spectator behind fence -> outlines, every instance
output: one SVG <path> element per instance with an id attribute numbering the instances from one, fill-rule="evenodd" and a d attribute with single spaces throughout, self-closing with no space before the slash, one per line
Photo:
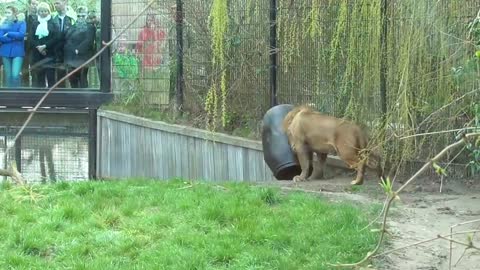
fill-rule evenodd
<path id="1" fill-rule="evenodd" d="M 59 38 L 59 30 L 57 24 L 55 24 L 51 16 L 50 8 L 49 4 L 45 2 L 38 3 L 37 11 L 38 15 L 32 26 L 32 30 L 27 37 L 30 41 L 30 47 L 32 59 L 31 60 L 31 71 L 34 75 L 35 80 L 32 82 L 33 86 L 42 88 L 46 87 L 45 79 L 50 87 L 55 83 L 55 48 Z"/>
<path id="2" fill-rule="evenodd" d="M 58 41 L 55 49 L 56 55 L 55 59 L 56 65 L 56 80 L 58 81 L 65 76 L 66 76 L 66 72 L 64 64 L 64 57 L 65 35 L 66 31 L 74 24 L 75 20 L 71 17 L 67 15 L 67 0 L 55 0 L 54 2 L 55 10 L 59 13 L 52 19 L 56 23 L 60 33 Z M 65 80 L 57 86 L 65 89 Z"/>
<path id="3" fill-rule="evenodd" d="M 77 20 L 75 24 L 66 31 L 65 36 L 64 59 L 65 66 L 69 73 L 84 63 L 94 55 L 95 28 L 91 23 L 87 23 L 88 7 L 82 6 L 77 9 Z M 72 88 L 88 88 L 88 65 L 83 67 L 69 77 L 70 84 Z"/>
<path id="4" fill-rule="evenodd" d="M 137 52 L 141 61 L 144 90 L 147 95 L 147 100 L 153 104 L 168 104 L 168 87 L 163 85 L 165 84 L 166 80 L 162 73 L 161 67 L 162 61 L 162 50 L 165 46 L 165 31 L 161 29 L 154 15 L 150 14 L 146 16 L 146 24 L 139 34 L 136 46 Z"/>
<path id="5" fill-rule="evenodd" d="M 25 41 L 25 55 L 23 63 L 22 76 L 22 86 L 30 87 L 30 76 L 32 76 L 32 82 L 37 79 L 33 77 L 33 73 L 30 72 L 31 60 L 31 55 L 32 51 L 30 42 L 32 41 L 28 37 L 30 33 L 36 31 L 32 27 L 34 23 L 37 19 L 37 9 L 39 1 L 35 0 L 28 1 L 28 5 L 29 3 L 26 13 L 26 34 L 27 38 Z"/>
<path id="6" fill-rule="evenodd" d="M 22 13 L 19 14 L 17 9 L 12 6 L 6 6 L 4 14 L 5 18 L 0 25 L 0 55 L 2 59 L 6 84 L 7 87 L 21 87 L 20 79 L 20 75 L 25 54 L 24 39 L 26 31 L 25 15 Z"/>
<path id="7" fill-rule="evenodd" d="M 94 51 L 95 53 L 99 51 L 100 50 L 102 46 L 101 39 L 101 31 L 100 21 L 98 17 L 97 16 L 96 11 L 92 10 L 94 11 L 89 11 L 87 18 L 87 22 L 95 27 L 95 32 Z M 95 60 L 95 64 L 98 78 L 100 78 L 100 59 L 98 56 Z"/>

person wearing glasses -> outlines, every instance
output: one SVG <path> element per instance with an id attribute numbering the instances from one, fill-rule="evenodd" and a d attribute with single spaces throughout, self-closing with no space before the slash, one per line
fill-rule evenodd
<path id="1" fill-rule="evenodd" d="M 76 23 L 69 28 L 65 34 L 64 59 L 64 63 L 68 73 L 79 67 L 92 57 L 94 53 L 95 28 L 91 23 L 87 23 L 88 8 L 85 6 L 81 6 L 76 9 L 77 17 Z M 69 81 L 72 88 L 88 88 L 88 64 L 77 71 L 69 77 Z"/>
<path id="2" fill-rule="evenodd" d="M 53 4 L 57 13 L 57 15 L 53 17 L 54 22 L 57 24 L 60 32 L 60 37 L 55 49 L 56 55 L 55 61 L 56 63 L 56 80 L 58 81 L 66 75 L 66 72 L 64 64 L 64 51 L 63 51 L 65 44 L 65 35 L 69 28 L 72 27 L 75 22 L 74 18 L 67 15 L 67 10 L 68 0 L 54 0 Z M 61 88 L 65 88 L 65 81 L 62 81 L 58 87 Z"/>

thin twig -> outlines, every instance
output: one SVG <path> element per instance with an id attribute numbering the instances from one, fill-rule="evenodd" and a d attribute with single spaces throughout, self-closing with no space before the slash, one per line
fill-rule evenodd
<path id="1" fill-rule="evenodd" d="M 383 206 L 381 211 L 374 220 L 370 222 L 370 223 L 360 230 L 361 231 L 362 231 L 373 225 L 378 220 L 382 217 L 385 209 L 387 205 L 388 199 L 388 197 L 386 197 L 384 201 Z"/>
<path id="2" fill-rule="evenodd" d="M 456 227 L 470 224 L 475 223 L 476 223 L 480 222 L 480 219 L 476 219 L 474 220 L 468 221 L 461 223 L 456 224 L 452 226 L 451 227 L 451 228 L 455 228 Z"/>
<path id="3" fill-rule="evenodd" d="M 448 151 L 457 147 L 465 143 L 466 140 L 472 137 L 480 136 L 480 132 L 476 132 L 478 133 L 473 133 L 465 134 L 462 139 L 446 147 L 438 154 L 428 162 L 423 165 L 420 169 L 396 191 L 397 194 L 401 192 L 407 186 L 421 174 L 425 171 L 435 162 L 442 158 Z"/>
<path id="4" fill-rule="evenodd" d="M 453 247 L 453 243 L 451 242 L 449 242 L 449 270 L 451 270 L 452 266 Z M 450 229 L 450 238 L 454 237 L 453 236 L 453 226 L 451 226 Z"/>
<path id="5" fill-rule="evenodd" d="M 465 255 L 467 250 L 471 248 L 467 247 L 466 247 L 461 255 L 455 264 L 456 267 L 460 261 L 464 256 Z"/>
<path id="6" fill-rule="evenodd" d="M 442 239 L 441 235 L 436 236 L 436 237 L 424 240 L 410 244 L 400 247 L 393 249 L 377 254 L 376 254 L 371 257 L 378 257 L 382 256 L 399 251 L 400 250 L 415 246 L 416 246 L 430 242 L 437 240 Z M 458 235 L 467 234 L 471 233 L 480 232 L 480 230 L 471 230 L 469 231 L 464 231 L 453 234 L 454 235 Z"/>
<path id="7" fill-rule="evenodd" d="M 384 214 L 381 231 L 380 237 L 376 246 L 372 251 L 368 252 L 366 256 L 363 259 L 356 263 L 348 264 L 328 264 L 337 267 L 353 267 L 358 266 L 362 264 L 374 256 L 378 251 L 380 247 L 383 242 L 386 231 L 386 224 L 388 215 L 392 202 L 397 198 L 399 193 L 403 190 L 424 172 L 435 162 L 441 159 L 448 151 L 457 147 L 465 143 L 470 138 L 480 136 L 480 131 L 475 133 L 464 134 L 462 138 L 458 141 L 447 146 L 438 154 L 428 162 L 423 165 L 416 173 L 399 188 L 395 191 L 392 191 L 388 196 L 388 202 Z"/>
<path id="8" fill-rule="evenodd" d="M 415 137 L 426 136 L 440 134 L 456 132 L 461 131 L 475 130 L 479 128 L 477 127 L 465 127 L 467 128 L 454 129 L 450 130 L 438 131 L 425 133 L 421 133 L 407 136 L 401 137 L 400 136 L 399 140 L 402 140 Z"/>
<path id="9" fill-rule="evenodd" d="M 474 223 L 480 222 L 480 219 L 477 219 L 469 221 L 460 223 L 450 226 L 450 238 L 452 238 L 453 233 L 453 229 L 460 226 L 467 225 Z M 453 247 L 453 242 L 450 242 L 449 247 L 449 270 L 453 269 L 452 268 Z M 455 265 L 457 265 L 461 257 L 460 258 Z M 474 232 L 474 236 L 475 234 L 477 232 Z"/>
<path id="10" fill-rule="evenodd" d="M 466 96 L 480 92 L 480 87 L 479 89 L 475 89 L 466 93 L 463 95 L 454 100 L 449 103 L 444 105 L 434 112 L 432 113 L 428 116 L 418 125 L 417 130 L 425 123 L 431 118 L 438 113 L 443 110 L 455 103 L 465 98 Z"/>
<path id="11" fill-rule="evenodd" d="M 475 249 L 476 250 L 480 250 L 480 248 L 479 248 L 475 246 L 470 243 L 467 243 L 461 242 L 457 240 L 450 238 L 439 235 L 438 234 L 438 238 L 446 240 L 457 244 L 465 246 L 469 248 Z"/>
<path id="12" fill-rule="evenodd" d="M 463 152 L 466 148 L 465 145 L 457 154 L 454 158 L 450 159 L 450 161 L 445 165 L 444 169 L 446 170 L 457 157 L 460 156 L 461 152 L 462 154 Z M 446 175 L 442 174 L 441 175 L 441 183 L 439 192 L 442 193 L 443 184 L 444 180 L 444 176 Z"/>

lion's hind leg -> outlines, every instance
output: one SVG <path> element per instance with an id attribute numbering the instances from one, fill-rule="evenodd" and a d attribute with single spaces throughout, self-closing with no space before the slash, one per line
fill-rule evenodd
<path id="1" fill-rule="evenodd" d="M 363 183 L 365 173 L 366 161 L 367 160 L 362 159 L 359 157 L 358 150 L 353 147 L 345 145 L 339 145 L 338 147 L 337 145 L 338 153 L 339 157 L 346 163 L 347 163 L 349 167 L 356 170 L 357 172 L 356 178 L 350 183 L 353 185 L 362 185 Z"/>
<path id="2" fill-rule="evenodd" d="M 323 153 L 317 152 L 316 151 L 317 157 L 316 161 L 312 156 L 312 162 L 313 170 L 311 176 L 307 179 L 311 180 L 316 179 L 324 179 L 324 174 L 327 156 L 327 153 Z"/>
<path id="3" fill-rule="evenodd" d="M 369 160 L 367 163 L 367 167 L 377 172 L 377 176 L 382 180 L 386 179 L 385 178 L 385 172 L 382 166 L 382 160 L 379 154 L 375 153 L 371 153 L 370 156 Z"/>
<path id="4" fill-rule="evenodd" d="M 365 161 L 361 160 L 356 164 L 357 177 L 350 183 L 353 185 L 362 185 L 364 181 L 365 170 L 366 166 Z"/>

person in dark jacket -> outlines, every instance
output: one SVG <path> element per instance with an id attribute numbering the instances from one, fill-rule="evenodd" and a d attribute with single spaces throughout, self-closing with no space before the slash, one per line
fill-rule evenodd
<path id="1" fill-rule="evenodd" d="M 32 27 L 33 23 L 37 20 L 37 8 L 39 1 L 35 0 L 28 0 L 28 7 L 26 13 L 26 35 L 27 37 L 25 41 L 25 55 L 23 63 L 22 76 L 22 86 L 29 87 L 30 85 L 30 76 L 32 76 L 32 81 L 34 81 L 33 75 L 30 71 L 31 55 L 31 47 L 29 38 L 29 33 L 36 31 Z"/>
<path id="2" fill-rule="evenodd" d="M 77 14 L 77 20 L 75 24 L 66 31 L 65 35 L 64 58 L 64 63 L 69 73 L 84 63 L 94 55 L 95 28 L 91 23 L 87 23 L 88 8 L 84 6 L 81 6 L 76 10 Z M 88 65 L 83 67 L 69 77 L 70 84 L 72 88 L 88 88 Z"/>
<path id="3" fill-rule="evenodd" d="M 6 83 L 6 87 L 20 87 L 20 74 L 25 54 L 24 39 L 26 31 L 26 26 L 24 14 L 18 14 L 18 10 L 12 6 L 7 6 L 5 9 L 5 18 L 0 27 L 0 55 L 2 58 Z M 23 19 L 19 20 L 16 15 L 23 16 Z"/>
<path id="4" fill-rule="evenodd" d="M 39 87 L 43 88 L 46 87 L 45 80 L 46 78 L 49 88 L 55 83 L 55 71 L 54 67 L 55 61 L 55 47 L 58 41 L 59 31 L 50 14 L 50 8 L 49 4 L 45 2 L 38 3 L 37 11 L 38 15 L 37 19 L 32 26 L 33 31 L 29 33 L 30 47 L 32 58 L 31 67 L 32 71 L 35 75 L 36 80 L 32 83 L 34 87 Z"/>
<path id="5" fill-rule="evenodd" d="M 65 35 L 69 28 L 72 27 L 75 22 L 74 18 L 67 15 L 67 8 L 68 0 L 54 0 L 53 4 L 58 14 L 51 19 L 56 23 L 60 33 L 58 41 L 55 49 L 56 53 L 55 63 L 56 65 L 56 80 L 58 81 L 66 75 L 66 69 L 64 65 L 64 57 Z M 65 88 L 65 80 L 59 84 L 59 88 Z"/>

